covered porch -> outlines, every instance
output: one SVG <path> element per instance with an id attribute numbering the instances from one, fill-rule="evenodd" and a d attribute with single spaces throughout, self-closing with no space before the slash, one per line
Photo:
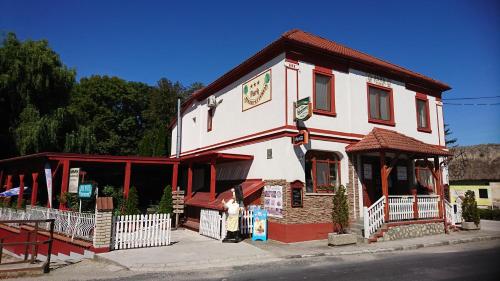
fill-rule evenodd
<path id="1" fill-rule="evenodd" d="M 445 221 L 445 215 L 444 192 L 442 180 L 442 157 L 450 156 L 449 152 L 436 146 L 428 144 L 394 131 L 379 128 L 375 128 L 358 143 L 349 146 L 345 149 L 349 154 L 358 159 L 359 163 L 358 170 L 363 188 L 363 210 L 364 232 L 365 238 L 369 238 L 384 224 L 395 224 L 415 223 L 433 221 Z"/>

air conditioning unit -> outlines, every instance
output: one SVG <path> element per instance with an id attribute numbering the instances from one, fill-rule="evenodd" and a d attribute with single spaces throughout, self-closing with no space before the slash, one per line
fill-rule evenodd
<path id="1" fill-rule="evenodd" d="M 215 108 L 217 105 L 216 97 L 213 95 L 212 95 L 208 97 L 208 107 L 211 108 Z"/>

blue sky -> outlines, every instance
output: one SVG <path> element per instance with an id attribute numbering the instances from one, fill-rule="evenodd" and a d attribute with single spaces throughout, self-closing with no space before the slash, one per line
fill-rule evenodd
<path id="1" fill-rule="evenodd" d="M 450 84 L 454 88 L 445 94 L 444 98 L 500 96 L 500 1 L 342 1 L 254 1 L 246 3 L 235 1 L 178 1 L 170 3 L 164 1 L 50 1 L 0 0 L 0 32 L 13 31 L 22 39 L 48 39 L 50 44 L 61 56 L 65 64 L 76 69 L 79 77 L 95 74 L 115 75 L 125 79 L 154 84 L 161 76 L 187 84 L 197 81 L 207 84 L 258 51 L 287 30 L 297 28 L 319 35 Z M 500 106 L 468 106 L 446 105 L 445 119 L 462 145 L 485 143 L 500 143 Z M 479 100 L 457 101 L 453 103 L 499 103 L 500 98 Z"/>

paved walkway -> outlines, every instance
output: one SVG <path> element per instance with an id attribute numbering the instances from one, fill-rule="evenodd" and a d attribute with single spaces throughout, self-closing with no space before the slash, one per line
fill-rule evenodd
<path id="1" fill-rule="evenodd" d="M 163 247 L 120 250 L 97 255 L 98 260 L 122 266 L 134 271 L 180 271 L 194 269 L 200 270 L 205 268 L 226 267 L 269 262 L 286 259 L 316 256 L 330 256 L 397 251 L 421 248 L 488 240 L 496 240 L 500 245 L 500 221 L 481 221 L 481 231 L 462 231 L 439 235 L 428 236 L 410 239 L 337 247 L 329 247 L 326 240 L 321 240 L 287 244 L 274 241 L 256 242 L 249 240 L 236 244 L 230 243 L 225 243 L 202 236 L 195 232 L 187 230 L 179 230 L 171 232 L 174 245 Z"/>

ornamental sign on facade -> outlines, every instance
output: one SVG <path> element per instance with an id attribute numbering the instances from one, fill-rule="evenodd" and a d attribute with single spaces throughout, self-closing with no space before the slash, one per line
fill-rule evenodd
<path id="1" fill-rule="evenodd" d="M 248 81 L 242 85 L 242 109 L 243 111 L 247 110 L 271 100 L 271 69 L 269 69 Z"/>
<path id="2" fill-rule="evenodd" d="M 390 81 L 386 78 L 376 75 L 367 73 L 367 82 L 381 86 L 386 87 L 391 87 L 391 85 Z"/>
<path id="3" fill-rule="evenodd" d="M 309 96 L 305 98 L 301 99 L 294 103 L 295 107 L 294 116 L 294 120 L 299 121 L 304 121 L 310 118 L 312 114 L 312 105 Z"/>

